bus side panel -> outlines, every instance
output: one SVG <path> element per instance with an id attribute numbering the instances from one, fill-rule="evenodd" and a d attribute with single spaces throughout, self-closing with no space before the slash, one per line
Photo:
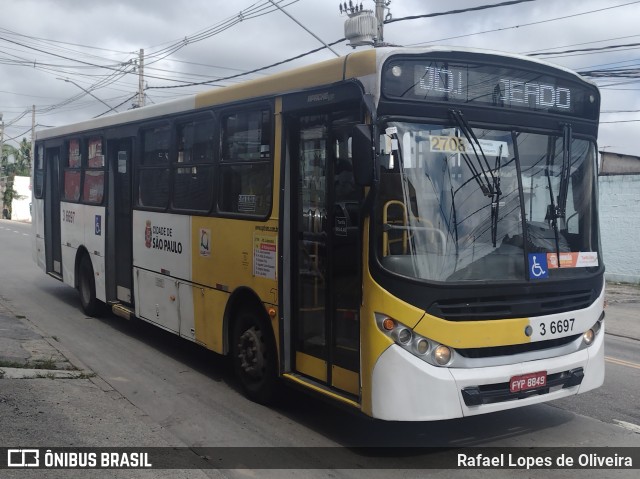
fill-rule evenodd
<path id="1" fill-rule="evenodd" d="M 62 269 L 64 283 L 76 288 L 75 266 L 79 248 L 84 247 L 89 255 L 93 268 L 97 300 L 105 301 L 106 297 L 105 291 L 104 256 L 104 239 L 101 226 L 104 216 L 105 208 L 100 206 L 91 206 L 73 203 L 61 203 L 61 232 L 62 254 Z"/>
<path id="2" fill-rule="evenodd" d="M 203 288 L 204 294 L 200 293 L 199 288 L 194 288 L 195 325 L 196 341 L 211 350 L 220 354 L 224 354 L 224 314 L 226 305 L 230 295 L 226 292 L 209 288 Z"/>
<path id="3" fill-rule="evenodd" d="M 176 215 L 134 210 L 133 215 L 133 264 L 137 267 L 187 281 L 191 281 L 191 217 L 184 215 Z M 137 300 L 144 300 L 143 296 Z"/>
<path id="4" fill-rule="evenodd" d="M 136 316 L 153 323 L 175 333 L 179 333 L 180 325 L 178 293 L 179 285 L 179 281 L 171 277 L 137 268 L 134 268 L 134 290 L 136 294 Z"/>
<path id="5" fill-rule="evenodd" d="M 188 339 L 194 340 L 194 315 L 193 294 L 191 280 L 191 217 L 184 215 L 177 215 L 133 210 L 133 253 L 134 273 L 135 313 L 137 317 L 147 320 L 177 334 L 181 334 Z"/>
<path id="6" fill-rule="evenodd" d="M 46 271 L 45 240 L 44 242 L 44 200 L 34 198 L 32 204 L 32 228 L 33 232 L 32 236 L 35 242 L 32 246 L 33 258 L 38 267 L 45 271 Z"/>
<path id="7" fill-rule="evenodd" d="M 97 206 L 85 205 L 83 209 L 84 240 L 83 243 L 89 253 L 93 266 L 97 299 L 106 303 L 106 286 L 105 263 L 105 238 L 103 233 L 105 220 L 105 207 Z"/>
<path id="8" fill-rule="evenodd" d="M 64 283 L 72 287 L 76 287 L 75 280 L 75 264 L 77 249 L 84 241 L 83 214 L 83 205 L 78 204 L 61 202 L 60 207 L 61 234 L 62 256 L 62 275 Z"/>
<path id="9" fill-rule="evenodd" d="M 277 229 L 277 219 L 261 222 L 205 217 L 192 217 L 192 260 L 193 282 L 204 286 L 204 300 L 199 300 L 196 295 L 203 294 L 194 287 L 194 295 L 196 340 L 217 352 L 224 352 L 223 317 L 227 302 L 231 293 L 242 287 L 252 290 L 262 302 L 271 305 L 277 305 L 278 287 L 277 257 L 278 252 Z"/>

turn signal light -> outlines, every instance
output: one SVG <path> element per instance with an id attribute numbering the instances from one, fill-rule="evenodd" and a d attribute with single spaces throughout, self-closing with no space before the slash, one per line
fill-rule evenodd
<path id="1" fill-rule="evenodd" d="M 387 317 L 382 321 L 382 325 L 385 330 L 388 331 L 392 331 L 395 327 L 395 321 L 392 319 Z"/>

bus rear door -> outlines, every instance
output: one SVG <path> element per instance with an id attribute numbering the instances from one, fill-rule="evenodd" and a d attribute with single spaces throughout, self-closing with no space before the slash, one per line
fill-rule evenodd
<path id="1" fill-rule="evenodd" d="M 62 259 L 61 236 L 61 196 L 60 192 L 61 184 L 60 172 L 61 168 L 60 161 L 60 148 L 46 148 L 45 158 L 46 166 L 45 207 L 44 213 L 45 221 L 45 240 L 46 262 L 46 272 L 62 280 Z"/>

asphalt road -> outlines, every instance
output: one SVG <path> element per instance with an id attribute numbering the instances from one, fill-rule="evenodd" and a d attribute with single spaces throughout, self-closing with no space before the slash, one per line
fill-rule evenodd
<path id="1" fill-rule="evenodd" d="M 597 391 L 551 403 L 465 419 L 424 423 L 385 423 L 356 415 L 294 390 L 288 390 L 283 404 L 276 408 L 267 408 L 248 401 L 241 394 L 232 374 L 227 360 L 149 325 L 132 323 L 113 316 L 98 319 L 86 317 L 81 311 L 76 291 L 46 275 L 36 267 L 31 258 L 30 225 L 0 220 L 0 298 L 14 311 L 19 311 L 41 330 L 52 336 L 161 428 L 189 447 L 244 446 L 477 446 L 513 446 L 530 447 L 569 446 L 640 446 L 640 414 L 638 396 L 640 389 L 640 341 L 607 336 L 607 374 L 605 385 Z M 487 471 L 486 477 L 514 477 L 514 471 Z M 632 471 L 609 471 L 608 477 L 636 477 Z M 389 471 L 370 472 L 366 477 L 390 477 Z M 447 477 L 466 477 L 463 471 L 448 471 Z M 589 471 L 582 471 L 581 477 L 602 477 Z M 247 477 L 240 470 L 228 474 L 234 477 Z M 409 472 L 400 477 L 425 477 Z M 290 474 L 275 474 L 270 477 L 284 477 Z"/>

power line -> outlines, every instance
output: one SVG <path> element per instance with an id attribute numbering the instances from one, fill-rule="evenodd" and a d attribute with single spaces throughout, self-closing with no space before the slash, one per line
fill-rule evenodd
<path id="1" fill-rule="evenodd" d="M 634 120 L 627 120 L 609 121 L 602 121 L 599 123 L 604 124 L 621 123 L 640 122 L 640 119 L 636 119 Z"/>
<path id="2" fill-rule="evenodd" d="M 640 110 L 603 110 L 599 113 L 603 114 L 622 113 L 635 113 L 640 112 Z"/>
<path id="3" fill-rule="evenodd" d="M 555 55 L 568 53 L 583 52 L 598 52 L 620 48 L 639 47 L 640 43 L 633 43 L 629 44 L 612 45 L 601 47 L 596 47 L 581 49 L 576 49 L 561 51 L 530 53 L 529 56 L 538 56 Z"/>
<path id="4" fill-rule="evenodd" d="M 469 12 L 482 10 L 518 4 L 527 2 L 538 1 L 536 0 L 513 0 L 495 4 L 483 5 L 464 9 L 460 9 L 443 12 L 429 14 L 409 16 L 395 19 L 395 17 L 384 21 L 384 24 L 388 24 L 401 21 L 418 19 L 423 18 L 427 18 L 447 15 L 464 13 Z"/>
<path id="5" fill-rule="evenodd" d="M 575 17 L 604 11 L 627 6 L 630 5 L 640 3 L 640 0 L 609 7 L 583 12 L 573 14 L 534 22 L 488 30 L 450 37 L 407 45 L 408 46 L 416 46 L 440 42 L 448 40 L 462 38 L 481 34 L 498 32 L 512 29 L 516 29 L 529 26 L 546 23 Z"/>
<path id="6" fill-rule="evenodd" d="M 242 73 L 220 78 L 215 80 L 191 83 L 183 85 L 160 86 L 148 87 L 148 89 L 167 89 L 184 87 L 188 86 L 209 85 L 219 82 L 259 72 L 273 67 L 281 65 L 323 50 L 328 47 L 323 46 L 304 53 L 275 63 Z M 346 37 L 328 44 L 328 46 L 333 46 L 346 40 Z"/>

